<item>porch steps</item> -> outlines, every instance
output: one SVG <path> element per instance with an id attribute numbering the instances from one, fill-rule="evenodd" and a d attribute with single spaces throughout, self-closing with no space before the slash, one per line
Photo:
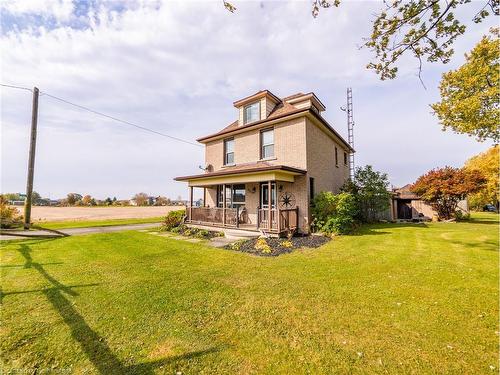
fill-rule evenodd
<path id="1" fill-rule="evenodd" d="M 257 238 L 261 235 L 261 233 L 256 231 L 252 231 L 240 229 L 238 229 L 226 228 L 222 230 L 224 233 L 226 238 L 232 240 L 250 239 Z"/>

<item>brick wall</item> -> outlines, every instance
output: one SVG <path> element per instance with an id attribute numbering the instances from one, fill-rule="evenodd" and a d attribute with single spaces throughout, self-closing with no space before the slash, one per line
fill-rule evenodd
<path id="1" fill-rule="evenodd" d="M 274 145 L 275 157 L 266 161 L 272 164 L 279 165 L 285 165 L 307 170 L 307 176 L 295 176 L 295 183 L 277 183 L 283 186 L 282 192 L 278 192 L 278 199 L 285 191 L 293 194 L 299 209 L 299 226 L 302 232 L 308 232 L 310 221 L 310 205 L 309 178 L 314 177 L 315 193 L 330 191 L 337 193 L 349 176 L 348 164 L 344 164 L 344 154 L 347 150 L 344 145 L 334 139 L 317 124 L 304 117 L 274 125 Z M 235 143 L 235 161 L 236 165 L 256 162 L 260 159 L 260 128 L 233 136 Z M 206 145 L 206 162 L 212 165 L 215 171 L 224 169 L 223 163 L 224 155 L 223 139 L 211 142 Z M 256 218 L 255 210 L 259 203 L 259 183 L 247 184 L 246 196 L 250 222 L 255 224 Z M 216 206 L 215 189 L 207 189 L 207 205 Z M 335 164 L 335 147 L 337 147 L 338 157 L 338 165 Z M 256 193 L 251 193 L 252 187 L 256 187 Z"/>
<path id="2" fill-rule="evenodd" d="M 274 136 L 275 146 L 275 157 L 267 161 L 272 164 L 292 166 L 299 168 L 306 169 L 305 118 L 290 120 L 274 126 L 275 132 Z M 253 163 L 259 161 L 260 157 L 260 129 L 254 130 L 239 134 L 233 136 L 235 143 L 235 164 Z M 216 172 L 223 169 L 224 153 L 223 138 L 206 144 L 205 159 L 207 164 L 211 164 Z"/>

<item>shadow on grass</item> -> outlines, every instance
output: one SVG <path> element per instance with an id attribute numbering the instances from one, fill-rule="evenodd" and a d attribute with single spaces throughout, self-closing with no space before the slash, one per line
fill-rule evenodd
<path id="1" fill-rule="evenodd" d="M 471 220 L 464 221 L 460 221 L 460 223 L 481 224 L 492 225 L 499 225 L 499 223 L 498 219 L 496 220 L 491 220 L 473 219 L 469 219 Z"/>
<path id="2" fill-rule="evenodd" d="M 423 229 L 428 227 L 428 225 L 424 223 L 376 223 L 374 224 L 364 224 L 351 234 L 352 236 L 375 235 L 383 235 L 392 234 L 392 232 L 384 231 L 384 229 L 414 228 Z"/>
<path id="3" fill-rule="evenodd" d="M 487 241 L 470 242 L 462 241 L 447 241 L 455 245 L 459 245 L 467 248 L 471 248 L 481 250 L 499 252 L 498 242 L 489 240 Z"/>
<path id="4" fill-rule="evenodd" d="M 88 358 L 101 374 L 153 374 L 156 368 L 178 361 L 191 359 L 219 351 L 217 348 L 211 348 L 204 350 L 189 352 L 182 355 L 164 358 L 159 360 L 131 365 L 126 365 L 114 354 L 106 343 L 105 339 L 89 327 L 85 320 L 59 290 L 55 289 L 50 289 L 45 292 L 46 297 L 52 305 L 60 314 L 67 326 L 70 328 L 73 339 L 78 342 Z"/>
<path id="5" fill-rule="evenodd" d="M 189 360 L 220 351 L 222 348 L 214 347 L 203 350 L 188 352 L 178 356 L 167 357 L 162 359 L 135 364 L 128 365 L 122 362 L 112 351 L 107 344 L 104 338 L 101 336 L 89 326 L 82 315 L 75 309 L 71 301 L 66 298 L 65 294 L 73 296 L 79 295 L 73 288 L 84 286 L 93 286 L 99 284 L 86 284 L 71 286 L 64 285 L 46 271 L 41 263 L 34 262 L 31 254 L 32 250 L 27 244 L 21 243 L 18 250 L 25 259 L 24 269 L 34 269 L 46 280 L 54 287 L 38 290 L 1 293 L 4 295 L 35 292 L 40 291 L 44 294 L 49 302 L 60 315 L 70 330 L 72 338 L 78 343 L 85 354 L 100 374 L 154 374 L 154 370 L 163 366 L 185 360 Z"/>

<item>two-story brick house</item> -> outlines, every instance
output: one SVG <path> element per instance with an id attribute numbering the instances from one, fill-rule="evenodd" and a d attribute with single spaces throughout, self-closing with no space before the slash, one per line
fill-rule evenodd
<path id="1" fill-rule="evenodd" d="M 196 140 L 205 145 L 206 173 L 175 178 L 175 180 L 189 182 L 191 202 L 194 187 L 204 188 L 205 207 L 187 207 L 187 222 L 193 224 L 227 227 L 274 233 L 282 233 L 291 229 L 308 234 L 311 219 L 310 204 L 315 194 L 321 191 L 337 192 L 349 176 L 349 153 L 354 151 L 348 144 L 321 115 L 325 107 L 314 93 L 304 94 L 300 93 L 280 99 L 265 89 L 233 103 L 238 111 L 238 119 L 220 131 Z"/>

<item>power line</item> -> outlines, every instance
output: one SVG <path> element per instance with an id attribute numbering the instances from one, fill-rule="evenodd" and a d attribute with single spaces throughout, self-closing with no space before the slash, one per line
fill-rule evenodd
<path id="1" fill-rule="evenodd" d="M 0 84 L 0 86 L 11 88 L 19 89 L 24 90 L 26 90 L 32 92 L 32 89 L 25 87 L 12 85 L 4 84 Z"/>
<path id="2" fill-rule="evenodd" d="M 130 122 L 92 109 L 72 102 L 62 98 L 55 96 L 43 91 L 40 91 L 41 94 L 75 107 L 92 113 L 130 126 L 158 135 L 174 140 L 181 142 L 199 147 L 203 147 L 202 145 L 163 133 Z M 0 86 L 19 89 L 27 90 L 31 92 L 32 90 L 28 88 L 24 87 L 4 84 L 0 84 Z"/>

